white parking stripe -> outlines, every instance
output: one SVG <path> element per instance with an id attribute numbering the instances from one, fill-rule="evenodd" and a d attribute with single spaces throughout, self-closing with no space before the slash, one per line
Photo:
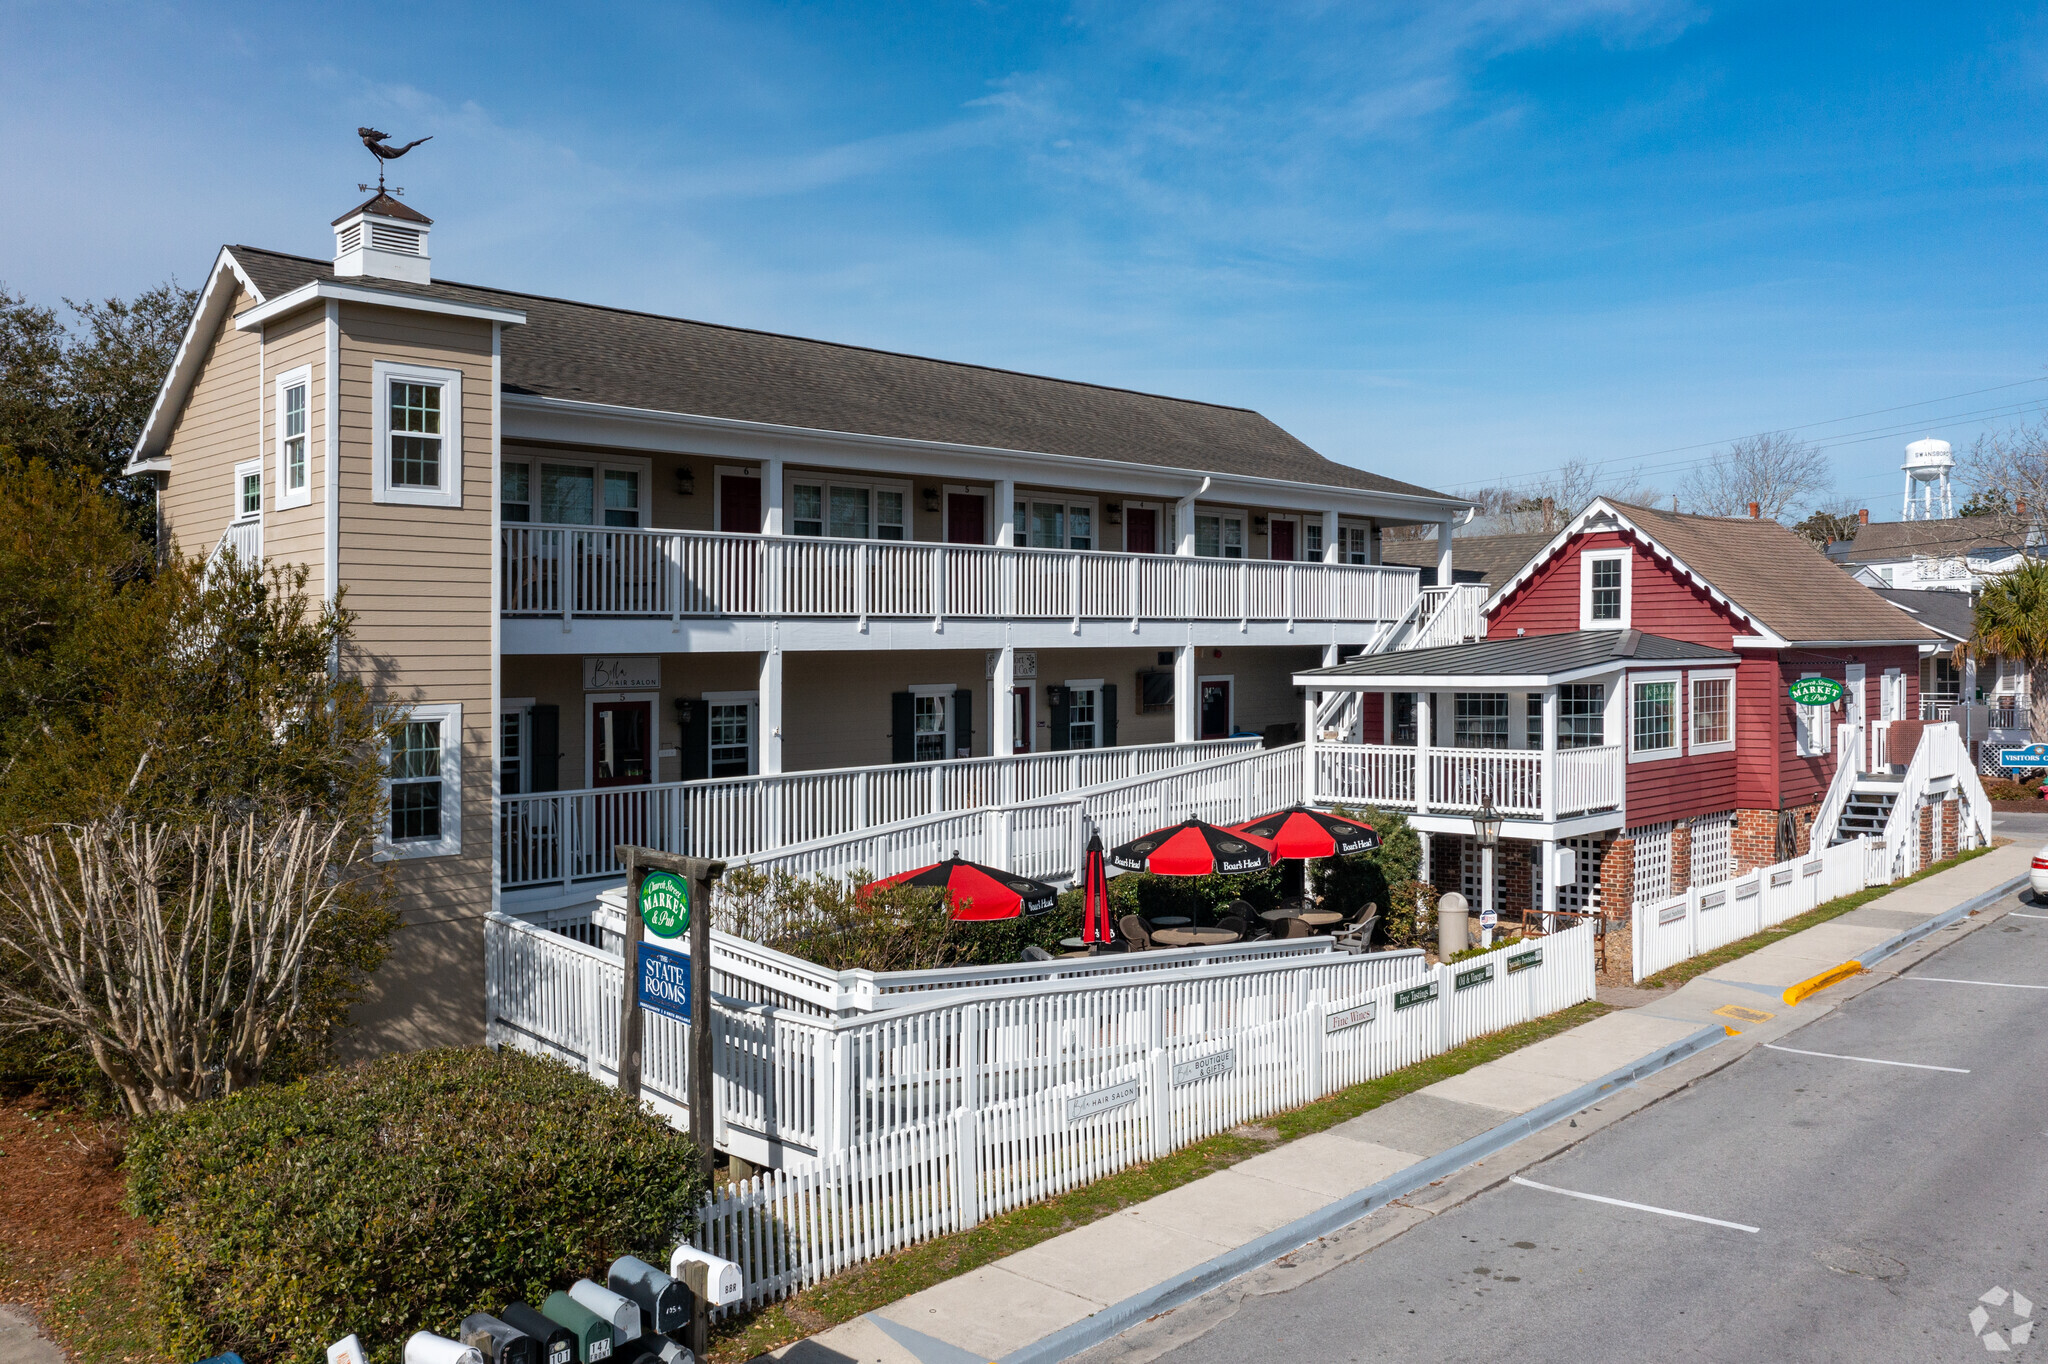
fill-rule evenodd
<path id="1" fill-rule="evenodd" d="M 1511 1176 L 1512 1183 L 1538 1190 L 1575 1198 L 1729 1228 L 1754 1234 L 1760 1232 L 1760 1228 L 1734 1222 L 1576 1191 L 1567 1190 L 1525 1179 L 1519 1176 Z"/>
<path id="2" fill-rule="evenodd" d="M 1982 981 L 1965 979 L 1933 977 L 1914 975 L 1903 975 L 1895 978 L 1900 980 L 1987 986 L 2002 988 L 2014 988 L 2048 990 L 2048 985 Z"/>
<path id="3" fill-rule="evenodd" d="M 1762 1044 L 1765 1049 L 1808 1056 L 1883 1065 L 1966 1074 L 1971 1073 L 1968 1069 L 1819 1052 L 1781 1046 L 1774 1044 Z"/>
<path id="4" fill-rule="evenodd" d="M 2031 914 L 2018 911 L 2008 911 L 2007 917 L 2019 917 L 2033 919 L 2048 920 L 2048 915 L 2035 914 Z"/>

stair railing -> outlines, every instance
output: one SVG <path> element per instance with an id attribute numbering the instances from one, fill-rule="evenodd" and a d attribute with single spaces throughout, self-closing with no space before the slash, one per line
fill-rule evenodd
<path id="1" fill-rule="evenodd" d="M 1861 725 L 1846 723 L 1838 727 L 1837 763 L 1833 778 L 1814 819 L 1810 843 L 1811 849 L 1816 851 L 1840 841 L 1839 824 L 1845 812 L 1861 767 L 1862 739 Z"/>

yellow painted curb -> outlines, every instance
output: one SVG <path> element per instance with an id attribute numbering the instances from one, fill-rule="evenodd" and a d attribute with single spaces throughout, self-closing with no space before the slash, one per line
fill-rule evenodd
<path id="1" fill-rule="evenodd" d="M 1795 1006 L 1806 998 L 1863 971 L 1864 967 L 1859 961 L 1851 960 L 1827 971 L 1791 986 L 1783 992 L 1783 1000 L 1789 1006 Z"/>

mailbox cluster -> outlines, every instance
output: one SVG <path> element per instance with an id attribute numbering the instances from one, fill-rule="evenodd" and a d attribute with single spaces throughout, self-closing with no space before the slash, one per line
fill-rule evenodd
<path id="1" fill-rule="evenodd" d="M 709 1308 L 738 1301 L 743 1287 L 738 1266 L 683 1244 L 676 1249 L 667 1272 L 634 1256 L 619 1257 L 609 1268 L 605 1285 L 582 1278 L 566 1292 L 553 1292 L 537 1309 L 523 1302 L 508 1303 L 497 1313 L 478 1312 L 464 1319 L 452 1337 L 419 1330 L 405 1342 L 402 1364 L 694 1364 L 694 1354 L 678 1337 L 688 1336 L 700 1350 Z M 352 1334 L 327 1349 L 329 1364 L 364 1364 L 364 1351 Z"/>

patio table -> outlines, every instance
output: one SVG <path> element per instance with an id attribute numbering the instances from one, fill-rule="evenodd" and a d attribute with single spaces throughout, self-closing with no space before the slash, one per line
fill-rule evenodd
<path id="1" fill-rule="evenodd" d="M 1239 934 L 1231 930 L 1216 928 L 1200 928 L 1189 927 L 1161 929 L 1152 935 L 1155 942 L 1168 947 L 1225 945 L 1239 940 Z"/>
<path id="2" fill-rule="evenodd" d="M 1343 921 L 1344 915 L 1339 911 L 1317 910 L 1301 912 L 1298 917 L 1312 927 L 1321 928 L 1332 926 Z"/>
<path id="3" fill-rule="evenodd" d="M 1184 916 L 1164 916 L 1155 918 L 1150 921 L 1155 928 L 1177 928 L 1191 925 L 1191 919 Z"/>
<path id="4" fill-rule="evenodd" d="M 1297 917 L 1306 917 L 1301 911 L 1287 906 L 1283 906 L 1275 909 L 1260 912 L 1260 917 L 1268 921 L 1280 921 Z"/>

